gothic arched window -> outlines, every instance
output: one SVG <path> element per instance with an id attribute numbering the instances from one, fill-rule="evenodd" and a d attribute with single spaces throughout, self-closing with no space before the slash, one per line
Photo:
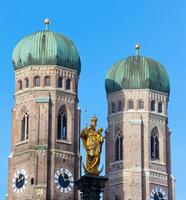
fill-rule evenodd
<path id="1" fill-rule="evenodd" d="M 115 145 L 115 161 L 122 160 L 123 158 L 123 139 L 119 134 L 116 138 Z"/>
<path id="2" fill-rule="evenodd" d="M 138 109 L 144 109 L 144 102 L 141 100 L 139 100 L 138 103 Z"/>
<path id="3" fill-rule="evenodd" d="M 45 86 L 51 86 L 51 77 L 50 76 L 46 76 L 44 79 L 44 82 Z"/>
<path id="4" fill-rule="evenodd" d="M 58 88 L 62 88 L 62 77 L 59 77 L 58 80 L 58 84 L 57 82 Z"/>
<path id="5" fill-rule="evenodd" d="M 131 100 L 129 100 L 128 103 L 128 109 L 134 109 L 134 102 Z"/>
<path id="6" fill-rule="evenodd" d="M 22 80 L 19 80 L 18 83 L 18 89 L 21 90 L 22 88 Z"/>
<path id="7" fill-rule="evenodd" d="M 115 147 L 115 160 L 118 161 L 119 159 L 119 137 L 116 138 Z"/>
<path id="8" fill-rule="evenodd" d="M 68 79 L 66 81 L 66 90 L 70 90 L 71 88 L 71 81 L 72 80 Z"/>
<path id="9" fill-rule="evenodd" d="M 122 102 L 120 100 L 118 103 L 118 111 L 122 111 Z"/>
<path id="10" fill-rule="evenodd" d="M 67 118 L 66 109 L 63 105 L 62 108 L 60 110 L 58 114 L 57 129 L 57 139 L 60 140 L 66 140 L 67 138 Z"/>
<path id="11" fill-rule="evenodd" d="M 28 113 L 25 113 L 22 119 L 21 128 L 21 141 L 27 140 L 29 135 L 29 117 Z"/>
<path id="12" fill-rule="evenodd" d="M 151 111 L 155 111 L 155 101 L 153 99 L 151 102 Z"/>
<path id="13" fill-rule="evenodd" d="M 112 103 L 111 106 L 111 112 L 114 113 L 116 112 L 116 107 L 115 103 Z"/>
<path id="14" fill-rule="evenodd" d="M 123 160 L 123 139 L 124 138 L 120 137 L 120 160 Z"/>
<path id="15" fill-rule="evenodd" d="M 27 78 L 25 78 L 25 87 L 28 88 L 29 86 L 29 79 Z"/>
<path id="16" fill-rule="evenodd" d="M 34 79 L 34 86 L 36 87 L 40 86 L 40 77 L 39 76 L 35 76 Z"/>
<path id="17" fill-rule="evenodd" d="M 161 113 L 162 113 L 162 102 L 159 102 L 158 105 L 158 112 Z"/>
<path id="18" fill-rule="evenodd" d="M 159 145 L 158 130 L 156 126 L 155 129 L 154 127 L 151 133 L 151 159 L 155 159 L 153 160 L 158 159 L 159 159 Z"/>

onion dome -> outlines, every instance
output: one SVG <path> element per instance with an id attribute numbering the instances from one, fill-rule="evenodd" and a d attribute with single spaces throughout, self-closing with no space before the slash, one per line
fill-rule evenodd
<path id="1" fill-rule="evenodd" d="M 141 56 L 140 57 L 139 52 L 137 52 L 136 56 L 131 56 L 125 59 L 122 59 L 115 63 L 106 74 L 105 85 L 106 90 L 107 94 L 113 93 L 114 92 L 125 89 L 150 89 L 161 92 L 166 93 L 169 95 L 170 89 L 170 87 L 168 75 L 164 67 L 158 62 L 150 58 Z"/>
<path id="2" fill-rule="evenodd" d="M 28 66 L 39 65 L 57 65 L 57 66 L 75 70 L 79 73 L 80 73 L 81 69 L 81 65 L 80 58 L 79 54 L 73 42 L 69 39 L 63 35 L 48 30 L 49 21 L 47 18 L 45 21 L 46 26 L 46 30 L 44 31 L 39 31 L 25 37 L 20 41 L 18 43 L 14 49 L 13 52 L 12 60 L 13 64 L 15 70 L 21 69 Z"/>

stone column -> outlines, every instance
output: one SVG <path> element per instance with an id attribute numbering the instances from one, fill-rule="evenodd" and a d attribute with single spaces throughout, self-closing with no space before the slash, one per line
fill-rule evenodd
<path id="1" fill-rule="evenodd" d="M 85 175 L 80 178 L 80 179 L 75 182 L 75 184 L 81 192 L 81 199 L 84 200 L 100 200 L 100 194 L 102 193 L 105 186 L 105 184 L 108 180 L 108 178 L 104 176 L 95 176 Z"/>

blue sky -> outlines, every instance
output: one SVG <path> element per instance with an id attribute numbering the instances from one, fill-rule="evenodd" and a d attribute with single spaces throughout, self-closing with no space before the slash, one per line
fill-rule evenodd
<path id="1" fill-rule="evenodd" d="M 78 48 L 82 64 L 82 71 L 80 76 L 79 93 L 80 106 L 82 110 L 82 127 L 85 126 L 85 109 L 87 110 L 89 119 L 95 113 L 98 117 L 99 121 L 98 125 L 106 128 L 107 124 L 107 107 L 106 96 L 104 86 L 104 78 L 107 71 L 113 63 L 120 59 L 134 54 L 134 43 L 141 43 L 142 47 L 141 52 L 142 55 L 151 57 L 161 62 L 166 68 L 169 75 L 171 86 L 171 90 L 169 108 L 169 125 L 172 130 L 172 164 L 173 174 L 176 179 L 176 194 L 177 200 L 182 200 L 186 195 L 185 185 L 186 175 L 186 147 L 185 143 L 186 139 L 186 109 L 185 105 L 186 93 L 186 21 L 186 2 L 183 0 L 176 1 L 170 0 L 142 0 L 138 1 L 130 0 L 96 0 L 92 1 L 78 0 L 67 0 L 39 1 L 7 0 L 1 2 L 0 11 L 0 97 L 0 119 L 1 123 L 0 142 L 0 200 L 5 198 L 7 187 L 8 154 L 10 154 L 11 134 L 11 110 L 14 104 L 14 73 L 11 61 L 12 51 L 18 41 L 24 36 L 36 31 L 44 29 L 43 21 L 45 17 L 49 17 L 52 23 L 50 27 L 52 31 L 62 33 L 72 39 Z"/>

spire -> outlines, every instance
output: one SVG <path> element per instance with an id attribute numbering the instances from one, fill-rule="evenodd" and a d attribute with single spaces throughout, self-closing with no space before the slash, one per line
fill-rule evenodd
<path id="1" fill-rule="evenodd" d="M 44 20 L 45 26 L 45 27 L 46 32 L 49 28 L 50 21 L 49 18 L 47 18 Z"/>
<path id="2" fill-rule="evenodd" d="M 136 44 L 135 47 L 136 52 L 136 56 L 139 56 L 139 53 L 141 46 L 140 44 Z"/>

